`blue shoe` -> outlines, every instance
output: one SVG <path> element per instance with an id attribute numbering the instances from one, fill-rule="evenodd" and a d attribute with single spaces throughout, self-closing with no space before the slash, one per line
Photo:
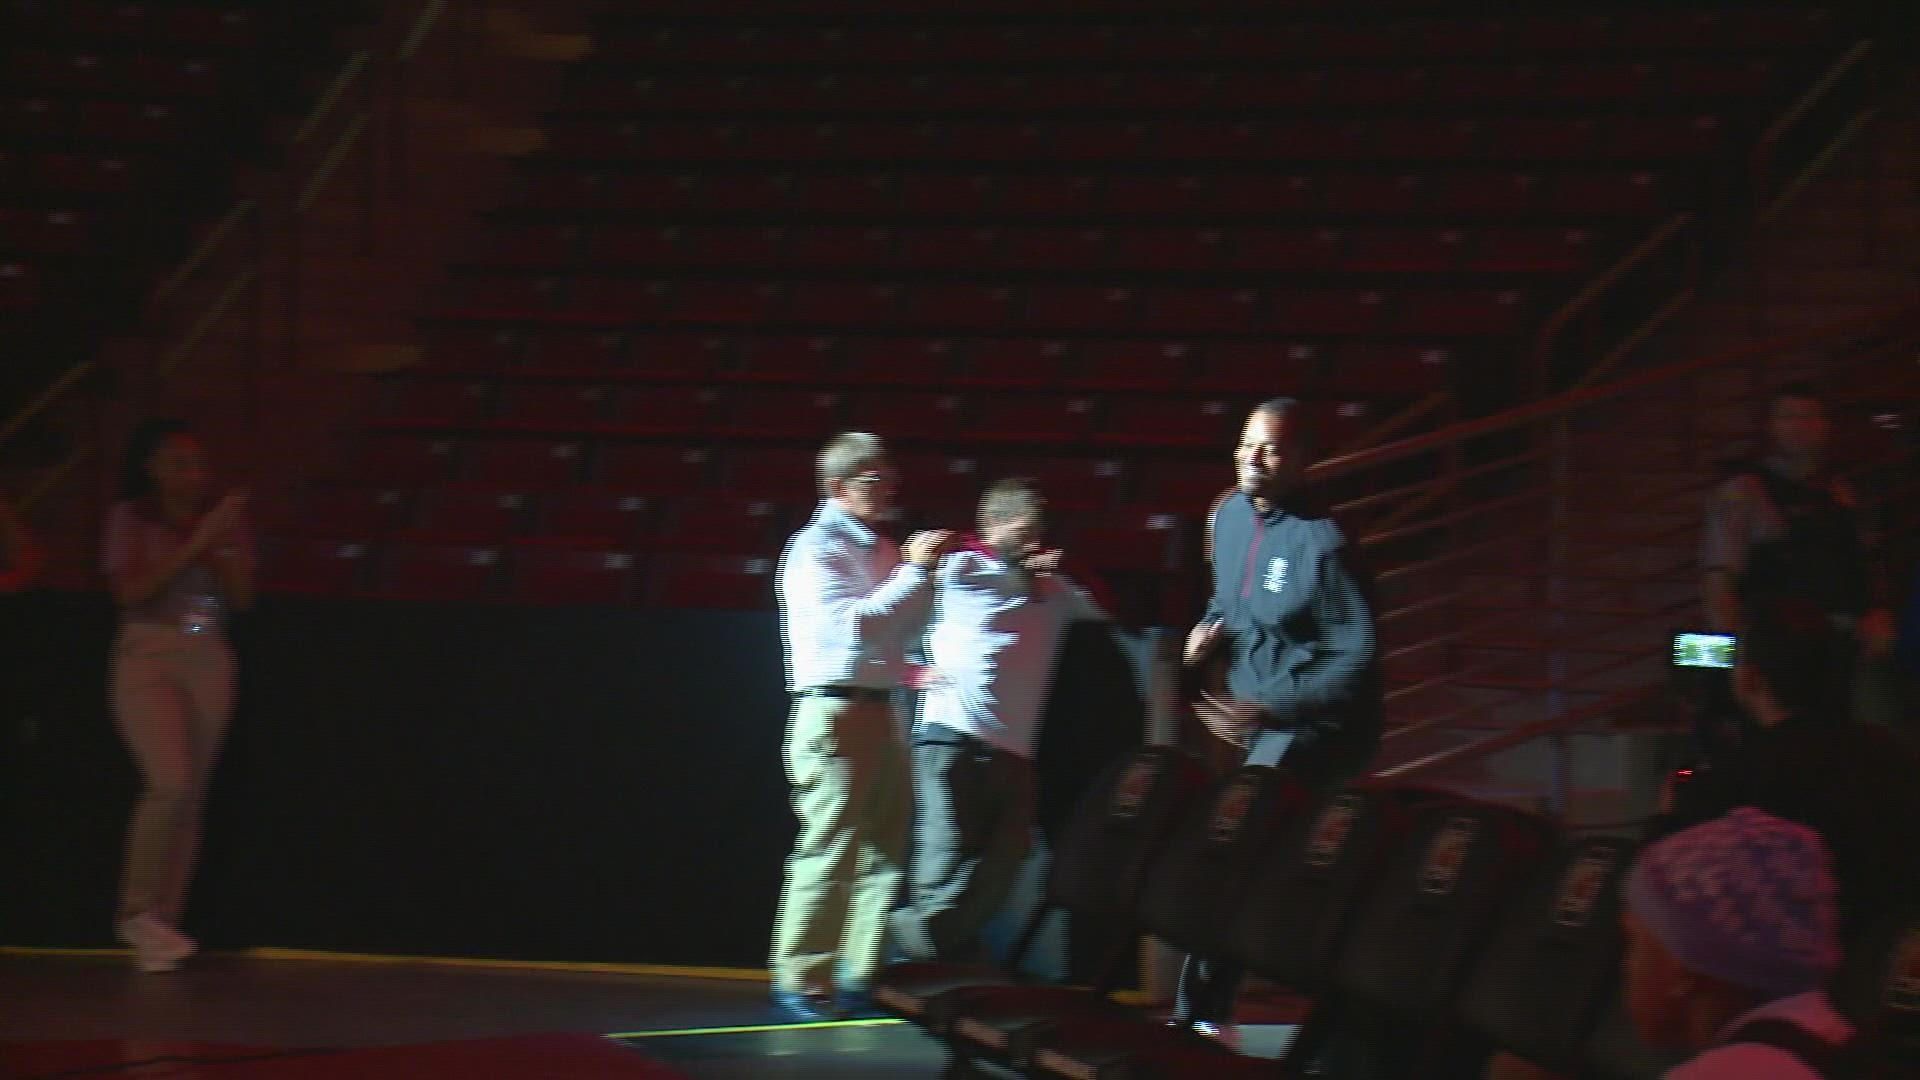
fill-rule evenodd
<path id="1" fill-rule="evenodd" d="M 879 1019 L 890 1018 L 893 1014 L 876 1003 L 868 989 L 864 987 L 842 988 L 837 997 L 835 1003 L 835 1011 L 841 1019 Z"/>
<path id="2" fill-rule="evenodd" d="M 771 1001 L 776 1018 L 779 1022 L 796 1024 L 829 1022 L 838 1019 L 831 1001 L 823 994 L 788 990 L 774 989 L 771 993 Z"/>

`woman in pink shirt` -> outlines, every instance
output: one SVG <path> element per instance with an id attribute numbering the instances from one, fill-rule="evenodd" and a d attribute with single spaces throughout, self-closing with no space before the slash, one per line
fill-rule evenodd
<path id="1" fill-rule="evenodd" d="M 139 770 L 143 786 L 130 819 L 116 930 L 142 972 L 170 971 L 198 948 L 178 927 L 198 853 L 206 786 L 232 717 L 236 668 L 223 628 L 230 612 L 247 608 L 253 600 L 255 553 L 245 517 L 246 493 L 232 490 L 214 501 L 205 450 L 193 433 L 179 421 L 153 419 L 136 430 L 127 448 L 119 501 L 110 509 L 103 562 L 122 616 L 113 650 L 110 693 L 116 725 Z"/>

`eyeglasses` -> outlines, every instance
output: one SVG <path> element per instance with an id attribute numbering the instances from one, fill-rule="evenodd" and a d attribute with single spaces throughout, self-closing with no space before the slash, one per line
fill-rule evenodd
<path id="1" fill-rule="evenodd" d="M 891 472 L 869 471 L 848 478 L 846 483 L 865 487 L 869 487 L 879 484 L 892 484 L 898 481 L 898 475 Z"/>

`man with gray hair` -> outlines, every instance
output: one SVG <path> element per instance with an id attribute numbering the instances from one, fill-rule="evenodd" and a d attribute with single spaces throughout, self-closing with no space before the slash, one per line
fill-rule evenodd
<path id="1" fill-rule="evenodd" d="M 773 1004 L 782 1018 L 807 1023 L 860 1009 L 881 956 L 887 914 L 898 894 L 913 805 L 904 742 L 892 703 L 906 670 L 905 647 L 923 631 L 930 610 L 932 570 L 953 543 L 951 532 L 917 532 L 901 548 L 875 530 L 893 514 L 900 481 L 882 441 L 869 433 L 842 433 L 828 442 L 818 460 L 818 478 L 823 498 L 815 515 L 787 544 L 776 579 L 788 681 L 794 699 L 784 749 L 793 805 L 801 827 L 786 866 L 770 957 Z"/>
<path id="2" fill-rule="evenodd" d="M 891 917 L 897 947 L 915 960 L 958 959 L 977 948 L 977 934 L 1006 901 L 1031 846 L 1035 802 L 1034 759 L 1047 691 L 1066 628 L 1077 620 L 1105 620 L 1108 616 L 1073 582 L 1057 570 L 1062 553 L 1046 547 L 1046 503 L 1032 479 L 1010 477 L 990 486 L 979 505 L 979 536 L 939 565 L 921 719 L 914 732 L 912 755 L 917 812 L 913 864 L 907 901 Z"/>

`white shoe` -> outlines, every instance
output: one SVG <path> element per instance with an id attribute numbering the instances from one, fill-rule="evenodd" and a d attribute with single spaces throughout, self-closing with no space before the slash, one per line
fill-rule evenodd
<path id="1" fill-rule="evenodd" d="M 1236 1053 L 1242 1050 L 1242 1033 L 1238 1024 L 1197 1021 L 1192 1024 L 1192 1029 L 1196 1034 L 1214 1041 L 1223 1047 Z"/>
<path id="2" fill-rule="evenodd" d="M 136 965 L 142 973 L 157 973 L 175 970 L 180 962 L 193 955 L 199 946 L 190 938 L 150 914 L 139 914 L 121 921 L 117 927 L 118 938 L 132 949 Z"/>

